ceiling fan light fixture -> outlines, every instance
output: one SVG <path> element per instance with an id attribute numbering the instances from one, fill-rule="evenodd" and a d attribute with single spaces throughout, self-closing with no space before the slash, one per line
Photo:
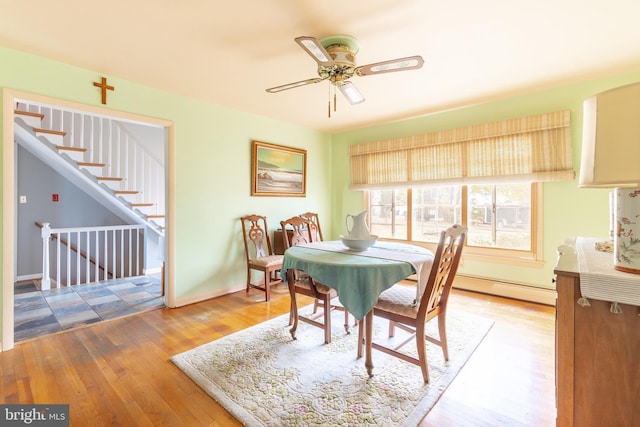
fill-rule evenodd
<path id="1" fill-rule="evenodd" d="M 345 82 L 338 86 L 341 92 L 349 102 L 349 103 L 353 105 L 358 104 L 364 102 L 365 98 L 358 89 L 354 85 L 349 82 Z"/>

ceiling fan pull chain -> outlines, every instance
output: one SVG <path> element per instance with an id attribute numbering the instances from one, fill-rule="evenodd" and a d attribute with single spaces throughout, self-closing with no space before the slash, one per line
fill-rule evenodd
<path id="1" fill-rule="evenodd" d="M 328 101 L 328 118 L 331 118 L 331 85 L 329 85 L 328 96 L 329 94 Z"/>

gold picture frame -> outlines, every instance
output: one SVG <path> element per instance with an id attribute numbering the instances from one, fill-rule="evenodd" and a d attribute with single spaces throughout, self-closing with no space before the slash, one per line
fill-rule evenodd
<path id="1" fill-rule="evenodd" d="M 251 196 L 273 196 L 306 197 L 306 150 L 299 149 L 253 140 L 252 145 L 251 188 Z"/>

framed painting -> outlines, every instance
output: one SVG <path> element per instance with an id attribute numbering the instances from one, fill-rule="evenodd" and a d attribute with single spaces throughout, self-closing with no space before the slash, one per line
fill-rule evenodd
<path id="1" fill-rule="evenodd" d="M 258 141 L 252 141 L 252 160 L 251 179 L 252 185 L 251 196 L 281 196 L 306 197 L 306 150 L 297 149 Z"/>

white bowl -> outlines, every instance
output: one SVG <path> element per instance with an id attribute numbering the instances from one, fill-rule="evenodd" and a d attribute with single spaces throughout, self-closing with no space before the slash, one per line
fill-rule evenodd
<path id="1" fill-rule="evenodd" d="M 355 238 L 351 238 L 340 235 L 340 239 L 344 245 L 352 250 L 357 251 L 363 251 L 367 249 L 376 243 L 378 236 L 374 235 L 371 235 L 367 238 L 361 238 L 359 239 Z"/>

